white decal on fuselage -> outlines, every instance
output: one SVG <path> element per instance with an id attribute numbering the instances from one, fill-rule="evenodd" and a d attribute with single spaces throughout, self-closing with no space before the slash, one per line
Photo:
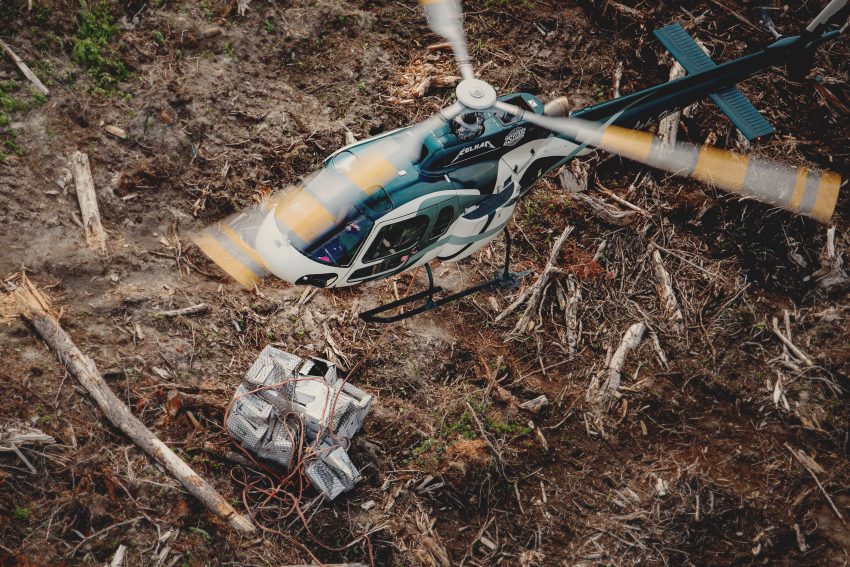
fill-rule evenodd
<path id="1" fill-rule="evenodd" d="M 510 132 L 504 139 L 504 147 L 511 147 L 517 144 L 525 135 L 526 131 L 526 127 L 518 127 Z"/>
<path id="2" fill-rule="evenodd" d="M 460 151 L 451 162 L 452 164 L 459 160 L 463 156 L 476 151 L 484 148 L 491 149 L 495 149 L 494 145 L 489 141 L 485 141 L 465 148 Z"/>

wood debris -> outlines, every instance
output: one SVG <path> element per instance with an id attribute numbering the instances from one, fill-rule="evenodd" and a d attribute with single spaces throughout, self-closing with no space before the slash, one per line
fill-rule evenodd
<path id="1" fill-rule="evenodd" d="M 205 313 L 209 308 L 206 303 L 199 303 L 199 304 L 173 310 L 157 311 L 151 314 L 164 317 L 173 317 L 195 315 Z"/>
<path id="2" fill-rule="evenodd" d="M 205 480 L 198 475 L 165 444 L 150 431 L 112 391 L 96 367 L 94 361 L 82 353 L 62 328 L 53 313 L 53 307 L 49 299 L 38 290 L 28 279 L 25 274 L 21 274 L 18 287 L 12 293 L 19 307 L 21 316 L 30 322 L 40 337 L 53 349 L 57 356 L 89 394 L 107 418 L 182 483 L 185 488 L 209 509 L 237 531 L 244 534 L 250 534 L 256 531 L 250 519 L 240 514 Z"/>
<path id="3" fill-rule="evenodd" d="M 835 241 L 836 227 L 833 226 L 827 230 L 827 240 L 823 250 L 820 256 L 821 267 L 813 275 L 819 286 L 828 292 L 844 290 L 850 283 L 850 278 L 844 268 L 842 254 L 837 250 Z"/>
<path id="4" fill-rule="evenodd" d="M 104 126 L 104 131 L 118 138 L 123 139 L 127 139 L 128 137 L 127 132 L 123 129 L 115 125 L 108 124 Z"/>
<path id="5" fill-rule="evenodd" d="M 19 447 L 32 444 L 53 444 L 57 441 L 51 436 L 46 434 L 41 430 L 18 423 L 10 423 L 0 430 L 0 452 L 9 451 L 14 451 L 13 447 Z"/>
<path id="6" fill-rule="evenodd" d="M 244 16 L 246 13 L 251 0 L 237 0 L 237 11 L 239 16 Z"/>
<path id="7" fill-rule="evenodd" d="M 106 253 L 106 236 L 101 223 L 97 199 L 87 154 L 76 150 L 71 157 L 71 162 L 78 200 L 82 217 L 82 221 L 87 242 L 92 249 L 102 253 Z"/>
<path id="8" fill-rule="evenodd" d="M 541 395 L 518 405 L 520 407 L 529 411 L 533 413 L 537 413 L 547 405 L 550 403 L 546 395 Z"/>
<path id="9" fill-rule="evenodd" d="M 632 325 L 626 332 L 607 366 L 606 372 L 607 376 L 604 390 L 612 391 L 616 391 L 619 387 L 621 379 L 621 373 L 627 357 L 630 352 L 638 347 L 642 339 L 647 328 L 646 324 L 641 321 Z"/>
<path id="10" fill-rule="evenodd" d="M 0 48 L 2 48 L 13 61 L 24 75 L 42 95 L 47 96 L 49 95 L 49 91 L 39 79 L 16 53 L 0 38 Z"/>
<path id="11" fill-rule="evenodd" d="M 677 333 L 681 333 L 684 329 L 683 322 L 684 318 L 673 289 L 672 280 L 669 273 L 665 267 L 659 250 L 654 248 L 651 254 L 654 270 L 656 276 L 657 282 L 656 288 L 663 307 L 674 329 Z"/>
<path id="12" fill-rule="evenodd" d="M 547 263 L 541 275 L 534 284 L 522 292 L 516 300 L 494 320 L 498 323 L 527 301 L 526 309 L 512 330 L 508 334 L 516 334 L 533 329 L 535 325 L 533 318 L 535 311 L 543 298 L 544 292 L 552 276 L 564 272 L 557 265 L 562 247 L 573 230 L 573 226 L 567 226 L 563 231 L 553 246 Z"/>
<path id="13" fill-rule="evenodd" d="M 589 166 L 586 163 L 579 160 L 573 160 L 560 168 L 558 178 L 563 189 L 569 193 L 578 193 L 586 191 L 588 187 Z"/>
<path id="14" fill-rule="evenodd" d="M 791 339 L 782 332 L 779 327 L 777 318 L 773 316 L 772 323 L 772 328 L 774 333 L 788 350 L 801 362 L 805 365 L 810 367 L 814 366 L 814 364 L 810 357 L 807 355 L 792 342 Z"/>
<path id="15" fill-rule="evenodd" d="M 841 513 L 819 479 L 816 473 L 824 474 L 826 471 L 817 463 L 801 450 L 796 450 L 786 443 L 785 446 L 795 458 L 809 473 L 815 481 L 818 487 L 828 502 L 834 513 L 841 522 L 845 523 L 843 515 Z"/>
<path id="16" fill-rule="evenodd" d="M 573 196 L 576 200 L 585 205 L 598 217 L 606 223 L 617 226 L 627 226 L 633 224 L 641 216 L 639 212 L 635 210 L 624 210 L 618 207 L 609 204 L 593 196 L 583 193 L 575 193 Z"/>

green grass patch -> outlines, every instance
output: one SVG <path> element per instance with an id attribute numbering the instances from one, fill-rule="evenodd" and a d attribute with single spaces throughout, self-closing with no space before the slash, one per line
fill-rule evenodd
<path id="1" fill-rule="evenodd" d="M 487 424 L 487 429 L 492 432 L 501 435 L 525 435 L 531 433 L 532 429 L 529 427 L 518 423 L 495 420 L 489 420 Z"/>
<path id="2" fill-rule="evenodd" d="M 18 145 L 16 133 L 7 127 L 11 124 L 12 114 L 25 112 L 38 103 L 38 99 L 24 100 L 16 96 L 20 90 L 20 85 L 15 81 L 0 81 L 0 163 L 12 155 L 20 156 L 24 154 L 24 150 Z"/>
<path id="3" fill-rule="evenodd" d="M 118 83 L 125 80 L 129 77 L 129 72 L 113 45 L 117 32 L 107 3 L 102 2 L 87 9 L 82 9 L 79 13 L 79 27 L 77 35 L 73 41 L 72 60 L 87 70 L 95 86 L 95 92 L 103 94 L 115 89 Z"/>
<path id="4" fill-rule="evenodd" d="M 477 433 L 474 425 L 472 416 L 468 410 L 464 410 L 458 419 L 454 421 L 444 423 L 441 429 L 441 437 L 448 438 L 454 434 L 455 434 L 466 439 L 473 439 L 477 437 Z"/>
<path id="5" fill-rule="evenodd" d="M 201 528 L 197 527 L 190 527 L 189 532 L 199 536 L 208 544 L 212 543 L 212 538 L 210 534 L 206 531 Z"/>
<path id="6" fill-rule="evenodd" d="M 440 453 L 444 452 L 446 447 L 442 442 L 434 438 L 425 439 L 412 449 L 412 454 L 416 456 L 433 451 Z"/>

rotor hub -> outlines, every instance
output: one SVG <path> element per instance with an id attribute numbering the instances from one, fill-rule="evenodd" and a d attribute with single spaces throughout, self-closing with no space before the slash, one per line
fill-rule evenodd
<path id="1" fill-rule="evenodd" d="M 460 103 L 466 107 L 475 110 L 483 110 L 492 107 L 497 99 L 497 94 L 494 88 L 486 82 L 478 79 L 467 79 L 460 82 L 456 89 L 456 95 Z"/>

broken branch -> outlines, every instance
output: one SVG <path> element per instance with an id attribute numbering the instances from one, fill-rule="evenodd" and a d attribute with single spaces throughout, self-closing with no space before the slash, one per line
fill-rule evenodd
<path id="1" fill-rule="evenodd" d="M 814 362 L 787 337 L 780 331 L 778 324 L 778 320 L 775 316 L 772 321 L 773 329 L 774 333 L 787 348 L 803 363 L 808 366 L 814 366 Z"/>
<path id="2" fill-rule="evenodd" d="M 82 152 L 77 151 L 72 154 L 71 159 L 73 173 L 86 239 L 92 249 L 102 252 L 106 252 L 105 234 L 101 223 L 96 194 L 91 173 L 88 156 Z"/>
<path id="3" fill-rule="evenodd" d="M 0 46 L 9 56 L 28 80 L 30 81 L 39 92 L 45 96 L 49 96 L 49 91 L 39 79 L 16 53 L 0 38 Z"/>
<path id="4" fill-rule="evenodd" d="M 625 363 L 627 355 L 638 346 L 641 341 L 646 330 L 646 323 L 639 322 L 632 325 L 625 333 L 620 344 L 614 353 L 607 368 L 608 377 L 606 383 L 607 389 L 616 391 L 619 387 L 622 369 Z"/>
<path id="5" fill-rule="evenodd" d="M 683 331 L 683 315 L 680 308 L 672 286 L 672 279 L 665 267 L 658 249 L 657 248 L 652 251 L 652 257 L 655 274 L 658 281 L 656 288 L 661 300 L 664 309 L 677 332 Z"/>

